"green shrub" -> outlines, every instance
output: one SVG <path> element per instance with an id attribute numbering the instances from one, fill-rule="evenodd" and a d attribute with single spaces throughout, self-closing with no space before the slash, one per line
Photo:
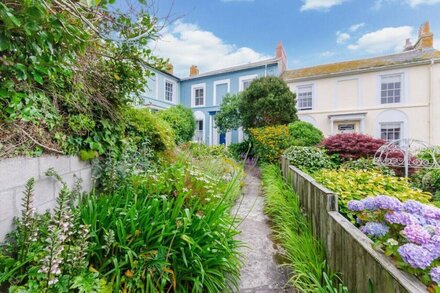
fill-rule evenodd
<path id="1" fill-rule="evenodd" d="M 182 150 L 188 150 L 191 154 L 191 156 L 197 158 L 218 157 L 231 158 L 231 154 L 229 153 L 228 148 L 224 145 L 209 146 L 204 144 L 201 144 L 193 142 L 190 142 L 182 146 Z"/>
<path id="2" fill-rule="evenodd" d="M 309 173 L 313 173 L 319 170 L 324 169 L 331 169 L 335 167 L 335 165 L 332 161 L 330 156 L 326 154 L 325 150 L 315 147 L 309 147 L 293 146 L 284 151 L 284 156 L 289 160 L 290 164 L 295 166 L 305 172 Z"/>
<path id="3" fill-rule="evenodd" d="M 431 170 L 429 171 L 423 176 L 422 181 L 422 189 L 436 195 L 436 197 L 440 197 L 440 170 L 436 169 L 437 170 Z"/>
<path id="4" fill-rule="evenodd" d="M 289 133 L 292 140 L 292 145 L 303 146 L 315 146 L 319 144 L 324 138 L 323 133 L 319 129 L 315 127 L 311 124 L 307 122 L 301 121 L 297 121 L 288 125 Z"/>
<path id="5" fill-rule="evenodd" d="M 278 125 L 288 124 L 297 120 L 295 95 L 290 89 L 283 79 L 279 77 L 269 76 L 255 79 L 247 89 L 241 93 L 241 100 L 239 104 L 239 113 L 241 117 L 242 126 L 246 129 L 255 128 Z"/>
<path id="6" fill-rule="evenodd" d="M 321 243 L 313 237 L 310 225 L 302 212 L 297 195 L 293 191 L 283 180 L 282 176 L 278 167 L 274 165 L 263 165 L 261 169 L 261 174 L 263 186 L 263 191 L 265 195 L 265 210 L 272 220 L 275 237 L 284 248 L 283 253 L 288 266 L 293 274 L 289 281 L 299 292 L 348 292 L 347 288 L 340 285 L 339 288 L 334 288 L 333 283 L 338 280 L 337 276 L 330 273 L 325 261 L 325 252 Z"/>
<path id="7" fill-rule="evenodd" d="M 191 140 L 194 134 L 195 128 L 195 119 L 192 110 L 180 105 L 178 105 L 159 112 L 158 111 L 158 116 L 169 123 L 174 130 L 176 136 L 175 138 L 176 144 L 180 144 Z"/>
<path id="8" fill-rule="evenodd" d="M 374 163 L 373 159 L 360 158 L 360 159 L 355 160 L 351 160 L 343 162 L 340 167 L 341 169 L 362 170 L 371 170 L 378 171 L 385 175 L 395 176 L 395 172 L 391 169 L 385 166 L 378 166 L 378 165 Z"/>
<path id="9" fill-rule="evenodd" d="M 289 146 L 289 142 L 288 127 L 285 125 L 280 125 L 276 126 L 271 126 L 259 128 L 255 128 L 249 129 L 250 139 L 252 141 L 253 149 L 253 153 L 260 161 L 265 162 L 275 162 L 279 160 L 284 150 Z"/>
<path id="10" fill-rule="evenodd" d="M 178 162 L 148 176 L 136 176 L 131 183 L 120 186 L 114 194 L 98 197 L 89 195 L 80 205 L 81 217 L 85 224 L 90 225 L 92 247 L 90 251 L 90 263 L 94 268 L 113 282 L 113 291 L 119 291 L 125 288 L 129 292 L 209 292 L 234 291 L 238 281 L 240 264 L 238 250 L 239 243 L 234 238 L 238 233 L 234 226 L 234 222 L 229 213 L 230 204 L 235 196 L 231 191 L 238 189 L 229 187 L 238 183 L 236 179 L 223 179 L 208 175 L 196 168 Z"/>
<path id="11" fill-rule="evenodd" d="M 127 135 L 134 145 L 138 145 L 147 140 L 148 140 L 152 148 L 157 151 L 163 151 L 172 149 L 175 145 L 175 134 L 172 128 L 167 122 L 151 112 L 147 109 L 127 108 L 124 112 L 124 119 L 127 125 L 126 130 Z"/>
<path id="12" fill-rule="evenodd" d="M 253 156 L 252 144 L 251 141 L 247 140 L 240 143 L 234 144 L 229 145 L 228 148 L 229 152 L 230 152 L 232 157 L 237 160 L 242 160 L 245 156 L 249 156 L 249 157 Z"/>
<path id="13" fill-rule="evenodd" d="M 430 193 L 424 192 L 418 189 L 412 188 L 407 178 L 384 175 L 378 171 L 370 170 L 357 170 L 339 169 L 337 170 L 322 170 L 314 173 L 314 178 L 320 183 L 337 194 L 339 200 L 341 213 L 347 214 L 347 203 L 351 200 L 360 200 L 368 196 L 385 195 L 395 197 L 402 201 L 411 200 L 416 200 L 425 203 L 429 202 L 432 196 Z"/>

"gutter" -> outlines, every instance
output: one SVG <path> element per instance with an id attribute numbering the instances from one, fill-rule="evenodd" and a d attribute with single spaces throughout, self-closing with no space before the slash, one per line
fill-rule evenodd
<path id="1" fill-rule="evenodd" d="M 321 79 L 336 77 L 345 76 L 356 74 L 366 73 L 386 70 L 390 70 L 404 68 L 431 64 L 431 62 L 436 63 L 440 63 L 440 59 L 429 59 L 431 60 L 426 60 L 409 63 L 405 63 L 393 65 L 387 65 L 376 67 L 372 67 L 363 69 L 359 69 L 348 71 L 333 73 L 304 77 L 294 78 L 283 78 L 287 82 L 300 82 Z"/>

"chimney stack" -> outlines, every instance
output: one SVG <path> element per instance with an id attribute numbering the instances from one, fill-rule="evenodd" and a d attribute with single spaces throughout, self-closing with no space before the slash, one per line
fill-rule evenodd
<path id="1" fill-rule="evenodd" d="M 174 74 L 174 68 L 172 64 L 170 63 L 169 62 L 166 66 L 166 72 L 172 75 Z"/>
<path id="2" fill-rule="evenodd" d="M 414 47 L 409 38 L 407 38 L 406 41 L 404 48 L 404 51 L 408 51 L 414 49 Z"/>
<path id="3" fill-rule="evenodd" d="M 414 44 L 414 49 L 426 49 L 433 48 L 433 41 L 434 37 L 432 32 L 430 30 L 430 25 L 429 21 L 427 21 L 421 26 L 419 30 L 418 39 L 415 45 Z"/>
<path id="4" fill-rule="evenodd" d="M 280 41 L 277 46 L 276 51 L 276 58 L 280 60 L 281 64 L 281 69 L 280 67 L 281 73 L 285 71 L 287 67 L 287 56 L 284 49 L 282 42 Z"/>
<path id="5" fill-rule="evenodd" d="M 193 65 L 190 68 L 190 77 L 196 76 L 199 75 L 199 70 L 197 66 Z"/>

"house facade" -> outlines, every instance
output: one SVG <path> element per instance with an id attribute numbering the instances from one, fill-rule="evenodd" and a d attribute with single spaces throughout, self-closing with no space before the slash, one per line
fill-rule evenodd
<path id="1" fill-rule="evenodd" d="M 242 129 L 233 130 L 225 134 L 219 133 L 215 125 L 215 116 L 218 111 L 225 95 L 229 93 L 234 94 L 238 93 L 246 89 L 255 78 L 266 76 L 279 76 L 285 71 L 287 60 L 281 42 L 276 49 L 276 57 L 266 60 L 232 67 L 205 73 L 200 73 L 197 66 L 191 66 L 188 77 L 184 78 L 175 77 L 172 73 L 172 66 L 168 72 L 159 71 L 152 69 L 155 73 L 154 77 L 150 79 L 145 95 L 145 105 L 154 110 L 158 110 L 165 109 L 174 105 L 179 104 L 190 108 L 193 110 L 196 121 L 196 131 L 194 137 L 194 141 L 211 145 L 238 143 L 244 140 L 244 134 Z"/>
<path id="2" fill-rule="evenodd" d="M 285 71 L 282 76 L 292 90 L 297 96 L 297 103 L 298 115 L 300 119 L 311 123 L 323 131 L 326 136 L 333 135 L 338 133 L 357 132 L 388 140 L 395 140 L 405 138 L 418 139 L 436 145 L 440 145 L 440 52 L 433 48 L 433 35 L 429 27 L 429 23 L 425 23 L 419 30 L 419 38 L 414 46 L 408 41 L 402 53 L 366 59 L 338 63 Z"/>

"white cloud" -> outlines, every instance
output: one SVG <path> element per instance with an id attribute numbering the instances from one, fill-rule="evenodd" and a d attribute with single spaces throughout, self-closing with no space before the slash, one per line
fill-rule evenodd
<path id="1" fill-rule="evenodd" d="M 392 51 L 397 52 L 402 50 L 406 39 L 412 37 L 413 28 L 409 26 L 402 26 L 400 27 L 387 27 L 373 32 L 367 33 L 360 37 L 355 43 L 348 46 L 349 50 L 361 50 L 370 53 L 381 53 L 388 52 Z"/>
<path id="2" fill-rule="evenodd" d="M 365 23 L 357 23 L 359 24 L 355 24 L 351 26 L 350 25 L 349 31 L 351 32 L 355 32 L 361 28 L 365 26 Z"/>
<path id="3" fill-rule="evenodd" d="M 163 32 L 163 36 L 152 49 L 156 55 L 166 58 L 169 58 L 174 67 L 176 75 L 183 77 L 188 76 L 190 65 L 197 65 L 202 73 L 204 72 L 237 65 L 271 58 L 248 47 L 238 47 L 232 44 L 227 43 L 211 32 L 202 29 L 195 24 L 178 21 Z"/>
<path id="4" fill-rule="evenodd" d="M 407 0 L 406 2 L 412 7 L 416 7 L 416 6 L 424 4 L 431 5 L 432 5 L 440 3 L 440 0 Z"/>
<path id="5" fill-rule="evenodd" d="M 334 6 L 339 5 L 346 1 L 347 0 L 303 0 L 304 4 L 302 5 L 300 10 L 302 11 L 313 10 L 325 10 L 329 9 Z"/>
<path id="6" fill-rule="evenodd" d="M 337 38 L 336 39 L 337 44 L 344 44 L 351 38 L 350 34 L 343 32 L 337 31 L 336 34 Z"/>

